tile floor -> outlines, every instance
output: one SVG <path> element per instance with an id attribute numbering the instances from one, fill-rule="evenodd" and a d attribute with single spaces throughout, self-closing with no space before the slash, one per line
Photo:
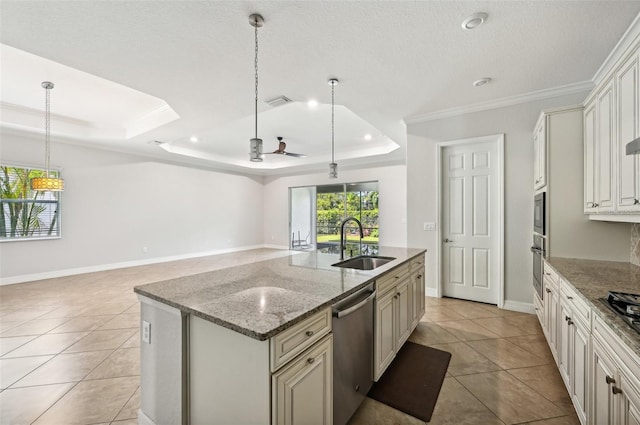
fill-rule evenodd
<path id="1" fill-rule="evenodd" d="M 0 287 L 0 424 L 100 424 L 135 425 L 139 400 L 139 306 L 131 287 L 136 285 L 237 264 L 237 252 L 221 263 L 219 255 L 214 266 L 207 257 L 12 285 Z M 430 424 L 511 424 L 566 425 L 579 423 L 535 316 L 500 310 L 492 306 L 456 300 L 427 298 L 427 312 L 410 339 L 414 342 L 449 351 L 453 356 Z M 349 425 L 392 424 L 419 424 L 423 422 L 368 398 L 352 419 Z M 250 252 L 240 259 L 246 262 L 253 260 Z"/>

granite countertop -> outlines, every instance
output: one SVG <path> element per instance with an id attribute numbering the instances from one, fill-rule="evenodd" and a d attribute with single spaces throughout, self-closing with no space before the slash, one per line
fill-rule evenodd
<path id="1" fill-rule="evenodd" d="M 318 252 L 292 252 L 286 256 L 143 285 L 134 287 L 134 291 L 141 295 L 238 332 L 258 340 L 266 340 L 307 317 L 329 306 L 362 288 L 379 276 L 393 269 L 408 260 L 424 253 L 425 249 L 397 248 L 381 246 L 377 255 L 395 257 L 396 259 L 373 270 L 363 271 L 330 266 L 339 260 L 337 254 L 325 254 Z"/>
<path id="2" fill-rule="evenodd" d="M 630 263 L 605 261 L 558 258 L 553 257 L 544 259 L 565 280 L 574 287 L 577 291 L 592 307 L 592 311 L 604 320 L 609 326 L 634 352 L 640 356 L 640 334 L 633 329 L 604 304 L 601 299 L 606 298 L 609 291 L 613 291 L 640 294 L 640 268 Z"/>

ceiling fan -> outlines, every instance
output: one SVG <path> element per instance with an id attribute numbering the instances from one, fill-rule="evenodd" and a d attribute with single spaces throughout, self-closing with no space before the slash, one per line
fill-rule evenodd
<path id="1" fill-rule="evenodd" d="M 304 158 L 308 155 L 289 152 L 286 151 L 286 144 L 283 140 L 283 137 L 277 137 L 277 138 L 279 142 L 278 149 L 272 152 L 265 154 L 276 154 L 294 157 L 300 158 Z"/>

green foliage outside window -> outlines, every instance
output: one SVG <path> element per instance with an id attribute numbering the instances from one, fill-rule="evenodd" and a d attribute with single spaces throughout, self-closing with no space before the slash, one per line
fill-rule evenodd
<path id="1" fill-rule="evenodd" d="M 15 167 L 2 165 L 0 169 L 0 206 L 2 210 L 0 217 L 0 240 L 12 240 L 38 238 L 59 237 L 60 233 L 59 212 L 59 192 L 41 192 L 30 190 L 30 178 L 45 176 L 45 171 L 41 169 Z M 59 173 L 55 171 L 50 171 L 50 176 L 57 177 Z"/>

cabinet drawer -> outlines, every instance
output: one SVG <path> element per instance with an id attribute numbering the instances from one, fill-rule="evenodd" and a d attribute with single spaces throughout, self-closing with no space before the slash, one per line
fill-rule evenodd
<path id="1" fill-rule="evenodd" d="M 560 289 L 561 295 L 571 307 L 572 311 L 577 318 L 583 322 L 584 326 L 590 329 L 590 318 L 591 314 L 589 306 L 586 303 L 576 292 L 572 286 L 564 280 L 560 279 Z"/>
<path id="2" fill-rule="evenodd" d="M 409 274 L 409 267 L 406 263 L 379 277 L 376 281 L 376 288 L 379 295 L 381 295 L 387 291 L 390 288 L 396 284 L 404 279 L 408 278 Z"/>
<path id="3" fill-rule="evenodd" d="M 414 273 L 423 271 L 425 262 L 424 254 L 421 255 L 411 260 L 410 265 L 410 269 L 411 273 Z"/>
<path id="4" fill-rule="evenodd" d="M 308 318 L 277 335 L 270 340 L 271 372 L 275 371 L 331 331 L 331 309 L 328 308 Z"/>
<path id="5" fill-rule="evenodd" d="M 543 274 L 544 272 L 543 280 L 545 281 L 545 285 L 548 285 L 549 280 L 557 289 L 559 278 L 556 272 L 550 267 L 546 261 L 544 263 Z"/>
<path id="6" fill-rule="evenodd" d="M 640 359 L 614 332 L 597 314 L 594 313 L 592 323 L 592 332 L 594 339 L 601 343 L 605 347 L 609 347 L 608 354 L 612 356 L 618 364 L 620 362 L 620 367 L 627 375 L 636 377 L 640 376 Z M 634 384 L 639 387 L 640 384 Z"/>

